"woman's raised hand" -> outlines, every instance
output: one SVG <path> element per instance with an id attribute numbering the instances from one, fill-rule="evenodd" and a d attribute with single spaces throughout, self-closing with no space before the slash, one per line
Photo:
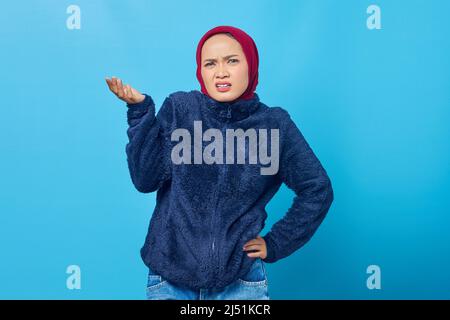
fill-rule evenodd
<path id="1" fill-rule="evenodd" d="M 142 102 L 145 98 L 146 97 L 128 84 L 124 85 L 123 85 L 121 80 L 120 78 L 112 77 L 111 79 L 105 78 L 106 81 L 110 90 L 120 99 L 130 104 Z"/>

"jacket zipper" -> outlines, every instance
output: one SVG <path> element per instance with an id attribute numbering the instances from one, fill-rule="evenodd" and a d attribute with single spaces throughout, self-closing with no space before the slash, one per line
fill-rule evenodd
<path id="1" fill-rule="evenodd" d="M 215 268 L 218 255 L 217 250 L 215 250 L 217 246 L 216 243 L 214 230 L 215 224 L 214 225 L 218 204 L 220 199 L 219 196 L 221 195 L 217 195 L 216 205 L 212 219 L 212 229 L 211 227 L 213 239 L 212 242 L 212 255 L 213 275 L 213 279 L 217 278 L 216 277 L 217 272 L 215 271 L 219 268 Z M 223 166 L 221 170 L 222 172 L 220 176 L 219 177 L 219 182 L 218 182 L 216 190 L 219 190 L 225 176 L 226 170 L 226 162 L 221 165 Z M 231 117 L 231 108 L 232 107 L 228 106 L 227 114 L 227 118 L 224 129 L 226 132 L 228 122 L 230 121 Z"/>

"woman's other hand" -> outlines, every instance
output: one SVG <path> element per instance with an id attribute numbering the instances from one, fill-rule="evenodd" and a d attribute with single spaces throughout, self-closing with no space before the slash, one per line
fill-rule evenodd
<path id="1" fill-rule="evenodd" d="M 128 84 L 123 85 L 120 78 L 112 77 L 111 79 L 105 78 L 105 79 L 110 90 L 120 99 L 127 103 L 132 104 L 142 102 L 146 97 Z"/>
<path id="2" fill-rule="evenodd" d="M 257 238 L 250 240 L 244 245 L 243 250 L 246 251 L 252 251 L 257 250 L 254 252 L 250 252 L 246 254 L 250 257 L 259 257 L 264 260 L 267 256 L 267 250 L 265 241 L 262 237 L 258 235 Z"/>

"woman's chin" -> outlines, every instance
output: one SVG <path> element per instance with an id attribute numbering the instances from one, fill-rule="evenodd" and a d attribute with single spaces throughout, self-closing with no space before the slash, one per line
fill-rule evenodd
<path id="1" fill-rule="evenodd" d="M 214 99 L 221 102 L 228 102 L 232 101 L 236 99 L 241 95 L 237 94 L 231 90 L 226 92 L 221 92 L 217 91 L 212 93 L 212 95 L 209 91 L 210 96 Z"/>

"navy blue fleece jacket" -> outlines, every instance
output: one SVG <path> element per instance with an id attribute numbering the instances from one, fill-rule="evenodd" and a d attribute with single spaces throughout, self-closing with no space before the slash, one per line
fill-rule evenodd
<path id="1" fill-rule="evenodd" d="M 261 102 L 257 93 L 252 100 L 241 100 L 233 103 L 219 102 L 197 90 L 175 92 L 166 97 L 159 111 L 155 115 L 155 103 L 147 93 L 143 102 L 127 105 L 128 128 L 127 133 L 129 140 L 126 146 L 127 161 L 132 181 L 137 190 L 144 193 L 157 191 L 155 208 L 149 224 L 148 231 L 141 253 L 144 263 L 154 271 L 173 283 L 193 289 L 208 288 L 222 288 L 245 275 L 254 259 L 249 257 L 242 247 L 246 242 L 257 237 L 265 225 L 267 214 L 265 207 L 284 182 L 296 195 L 287 213 L 273 225 L 270 231 L 264 236 L 267 248 L 267 257 L 262 261 L 271 263 L 288 256 L 301 247 L 312 237 L 326 215 L 333 200 L 333 189 L 327 173 L 286 110 L 280 107 L 270 107 Z M 276 174 L 262 175 L 260 169 L 268 166 L 260 163 L 249 163 L 247 143 L 245 163 L 195 163 L 174 163 L 171 158 L 172 150 L 182 139 L 172 139 L 172 132 L 178 128 L 188 129 L 194 141 L 194 121 L 201 121 L 203 133 L 208 129 L 219 129 L 223 134 L 223 158 L 227 154 L 225 139 L 227 129 L 279 129 L 279 168 Z M 273 140 L 267 138 L 269 152 Z M 211 142 L 203 141 L 201 147 L 205 148 Z M 192 155 L 198 147 L 192 147 Z"/>

